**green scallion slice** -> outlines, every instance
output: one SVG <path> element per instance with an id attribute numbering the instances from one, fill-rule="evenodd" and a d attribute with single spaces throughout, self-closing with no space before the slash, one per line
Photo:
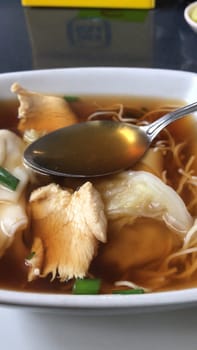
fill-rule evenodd
<path id="1" fill-rule="evenodd" d="M 26 260 L 30 260 L 34 257 L 36 253 L 33 251 L 31 252 L 30 253 L 26 258 Z"/>
<path id="2" fill-rule="evenodd" d="M 68 102 L 75 102 L 79 101 L 79 97 L 75 96 L 64 96 L 63 98 Z"/>
<path id="3" fill-rule="evenodd" d="M 112 294 L 143 294 L 145 293 L 144 289 L 138 288 L 134 289 L 120 290 L 116 290 L 112 291 Z"/>
<path id="4" fill-rule="evenodd" d="M 74 284 L 73 289 L 73 294 L 81 295 L 94 294 L 98 294 L 100 290 L 101 282 L 101 280 L 99 279 L 77 279 Z"/>
<path id="5" fill-rule="evenodd" d="M 4 186 L 10 189 L 11 190 L 15 191 L 20 181 L 18 178 L 17 178 L 4 168 L 2 167 L 0 167 L 0 183 Z"/>

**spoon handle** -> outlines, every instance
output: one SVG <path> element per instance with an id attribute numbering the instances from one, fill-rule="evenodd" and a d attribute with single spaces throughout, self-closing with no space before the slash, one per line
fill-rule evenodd
<path id="1" fill-rule="evenodd" d="M 148 139 L 149 137 L 150 142 L 154 139 L 161 130 L 171 123 L 190 113 L 197 111 L 197 102 L 196 102 L 189 105 L 182 107 L 163 116 L 147 126 L 140 127 L 146 132 Z"/>

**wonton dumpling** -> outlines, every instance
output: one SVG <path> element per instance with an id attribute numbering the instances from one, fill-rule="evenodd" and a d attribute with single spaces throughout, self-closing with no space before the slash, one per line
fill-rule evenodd
<path id="1" fill-rule="evenodd" d="M 158 151 L 156 152 L 154 148 L 149 148 L 144 157 L 138 162 L 136 164 L 133 169 L 133 170 L 140 171 L 146 171 L 153 174 L 154 175 L 159 176 L 157 177 L 162 178 L 163 166 L 163 158 L 162 153 Z"/>
<path id="2" fill-rule="evenodd" d="M 18 126 L 19 130 L 23 132 L 27 130 L 34 130 L 38 132 L 43 132 L 45 133 L 50 132 L 59 128 L 65 127 L 76 123 L 77 119 L 74 113 L 70 108 L 67 102 L 63 98 L 56 96 L 52 96 L 40 94 L 35 92 L 29 91 L 20 86 L 18 83 L 14 83 L 11 88 L 12 92 L 16 93 L 20 102 L 19 112 L 19 116 L 20 121 Z"/>
<path id="3" fill-rule="evenodd" d="M 164 220 L 167 226 L 181 233 L 186 233 L 190 228 L 192 226 L 193 220 L 180 196 L 172 188 L 167 185 L 156 176 L 150 173 L 142 171 L 127 171 L 129 172 L 124 172 L 105 180 L 98 181 L 96 187 L 100 193 L 104 202 L 107 216 L 111 220 L 122 219 L 124 223 L 131 223 L 138 217 L 149 217 Z"/>
<path id="4" fill-rule="evenodd" d="M 94 188 L 90 182 L 86 182 L 79 190 L 72 193 L 68 190 L 64 190 L 54 183 L 40 188 L 32 192 L 30 199 L 30 208 L 32 219 L 33 244 L 31 249 L 33 253 L 33 256 L 29 263 L 30 268 L 28 276 L 29 282 L 39 276 L 44 277 L 52 273 L 52 280 L 57 276 L 63 281 L 74 278 L 83 278 L 86 274 L 90 264 L 97 250 L 98 241 L 106 242 L 106 235 L 107 223 L 104 212 L 104 206 L 99 194 Z"/>
<path id="5" fill-rule="evenodd" d="M 24 145 L 22 140 L 16 135 L 12 132 L 8 130 L 0 130 L 0 166 L 6 169 L 12 174 L 17 177 L 20 181 L 15 191 L 13 191 L 1 185 L 0 186 L 0 257 L 4 254 L 5 250 L 11 245 L 14 239 L 15 234 L 20 231 L 24 230 L 28 224 L 28 220 L 26 212 L 25 204 L 24 191 L 29 179 L 28 171 L 25 168 L 22 163 L 22 154 L 24 149 Z"/>
<path id="6" fill-rule="evenodd" d="M 14 203 L 6 203 L 0 204 L 0 258 L 4 254 L 7 249 L 11 245 L 14 240 L 17 233 L 22 231 L 26 228 L 28 224 L 28 220 L 27 215 L 25 209 L 25 204 L 23 200 L 19 200 L 18 204 Z"/>
<path id="7" fill-rule="evenodd" d="M 143 271 L 142 267 L 146 267 L 150 264 L 161 262 L 163 260 L 172 253 L 182 246 L 182 237 L 175 232 L 173 232 L 166 226 L 164 222 L 150 218 L 144 218 L 137 218 L 134 223 L 130 225 L 126 224 L 120 227 L 117 222 L 109 222 L 108 237 L 108 243 L 100 248 L 98 256 L 95 258 L 92 269 L 92 272 L 97 271 L 99 275 L 107 280 L 133 280 L 134 276 L 133 274 L 134 270 L 138 268 Z"/>

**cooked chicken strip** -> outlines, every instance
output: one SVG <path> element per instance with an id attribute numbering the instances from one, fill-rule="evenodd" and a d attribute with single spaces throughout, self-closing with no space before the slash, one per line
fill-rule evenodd
<path id="1" fill-rule="evenodd" d="M 52 280 L 57 276 L 63 281 L 73 278 L 82 278 L 87 274 L 89 266 L 97 250 L 98 241 L 105 242 L 106 238 L 107 221 L 104 212 L 104 206 L 99 194 L 90 182 L 86 182 L 79 190 L 72 193 L 68 190 L 63 190 L 57 184 L 52 184 L 40 188 L 32 192 L 30 199 L 30 210 L 32 218 L 33 246 L 32 244 L 32 258 L 29 262 L 30 268 L 28 276 L 29 282 L 38 276 L 45 277 L 49 274 L 52 274 Z"/>
<path id="2" fill-rule="evenodd" d="M 34 130 L 41 133 L 42 132 L 46 133 L 62 127 L 68 126 L 77 122 L 77 119 L 74 113 L 70 108 L 67 102 L 63 98 L 55 96 L 49 96 L 26 90 L 17 83 L 14 83 L 11 87 L 11 91 L 17 94 L 20 104 L 18 112 L 20 121 L 18 126 L 19 130 L 23 132 L 27 130 Z"/>

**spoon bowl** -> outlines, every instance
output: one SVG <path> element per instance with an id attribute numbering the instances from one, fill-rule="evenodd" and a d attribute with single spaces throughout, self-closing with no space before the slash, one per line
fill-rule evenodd
<path id="1" fill-rule="evenodd" d="M 145 126 L 138 126 L 128 123 L 112 121 L 91 121 L 77 124 L 57 130 L 40 138 L 29 146 L 24 153 L 24 163 L 37 172 L 50 175 L 76 177 L 92 177 L 109 175 L 132 167 L 136 162 L 140 160 L 149 148 L 151 143 L 161 130 L 169 124 L 182 117 L 197 110 L 197 102 L 180 108 L 167 114 L 150 124 Z"/>

